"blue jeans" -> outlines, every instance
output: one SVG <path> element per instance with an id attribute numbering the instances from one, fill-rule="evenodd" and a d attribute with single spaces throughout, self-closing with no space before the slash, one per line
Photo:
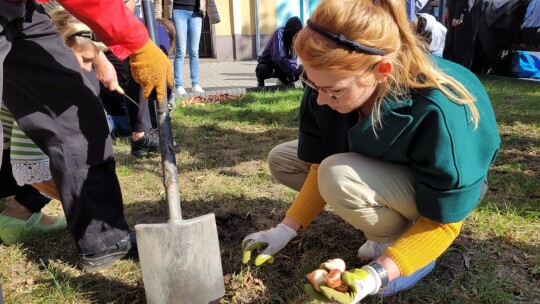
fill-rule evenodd
<path id="1" fill-rule="evenodd" d="M 172 19 L 176 30 L 175 47 L 174 70 L 174 81 L 175 88 L 182 87 L 183 65 L 187 47 L 189 58 L 191 85 L 199 84 L 199 45 L 202 27 L 202 15 L 198 12 L 179 9 L 174 9 L 173 12 Z"/>
<path id="2" fill-rule="evenodd" d="M 131 134 L 131 131 L 130 120 L 128 116 L 115 116 L 107 115 L 107 120 L 109 127 L 110 133 L 113 138 L 116 138 L 129 135 Z"/>
<path id="3" fill-rule="evenodd" d="M 431 53 L 434 57 L 443 58 L 443 51 L 435 51 Z"/>

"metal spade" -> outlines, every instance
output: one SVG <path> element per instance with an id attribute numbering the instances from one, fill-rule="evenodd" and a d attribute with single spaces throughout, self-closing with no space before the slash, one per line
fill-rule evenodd
<path id="1" fill-rule="evenodd" d="M 208 214 L 191 219 L 184 220 L 181 216 L 180 201 L 176 163 L 166 93 L 163 101 L 156 103 L 156 107 L 163 172 L 163 177 L 169 214 L 169 222 L 159 224 L 139 224 L 135 226 L 145 291 L 148 303 L 162 304 L 167 303 L 218 303 L 225 292 L 218 236 L 214 214 Z M 145 24 L 153 41 L 158 45 L 158 40 L 153 2 L 152 0 L 141 0 Z"/>

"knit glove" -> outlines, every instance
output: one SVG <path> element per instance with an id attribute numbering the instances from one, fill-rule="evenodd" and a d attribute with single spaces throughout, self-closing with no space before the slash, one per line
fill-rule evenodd
<path id="1" fill-rule="evenodd" d="M 245 237 L 242 243 L 243 259 L 244 264 L 248 263 L 251 257 L 251 251 L 266 246 L 263 252 L 257 256 L 254 262 L 256 266 L 259 266 L 273 257 L 278 252 L 286 246 L 290 240 L 294 238 L 297 234 L 295 230 L 284 224 L 280 223 L 275 227 L 269 230 L 253 233 Z"/>
<path id="2" fill-rule="evenodd" d="M 355 304 L 360 302 L 365 297 L 370 294 L 375 294 L 379 289 L 381 285 L 380 278 L 374 273 L 372 273 L 364 269 L 355 269 L 343 272 L 342 279 L 344 283 L 350 286 L 349 292 L 341 292 L 327 286 L 321 282 L 319 286 L 320 292 L 316 291 L 311 284 L 305 284 L 304 289 L 311 298 L 324 302 L 330 302 L 344 304 Z"/>
<path id="3" fill-rule="evenodd" d="M 160 48 L 155 45 L 151 40 L 148 40 L 144 46 L 130 55 L 130 63 L 133 77 L 143 88 L 143 95 L 148 99 L 153 89 L 156 89 L 157 93 L 157 101 L 162 102 L 166 93 L 166 83 L 172 87 L 173 82 L 172 65 L 170 61 Z"/>

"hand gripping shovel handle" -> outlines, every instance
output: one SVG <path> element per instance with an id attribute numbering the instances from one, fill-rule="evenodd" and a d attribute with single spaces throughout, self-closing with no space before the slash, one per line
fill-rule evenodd
<path id="1" fill-rule="evenodd" d="M 170 117 L 167 102 L 167 95 L 165 91 L 163 100 L 160 102 L 155 102 L 161 154 L 161 158 L 163 171 L 163 182 L 165 187 L 166 199 L 168 204 L 169 216 L 169 221 L 174 222 L 178 220 L 182 220 L 181 213 L 176 162 L 170 122 Z M 142 0 L 141 2 L 144 21 L 146 27 L 149 33 L 150 38 L 154 43 L 158 44 L 159 40 L 157 32 L 157 26 L 154 11 L 153 1 L 149 0 Z M 153 100 L 157 101 L 157 95 L 155 89 L 150 96 L 149 102 Z"/>

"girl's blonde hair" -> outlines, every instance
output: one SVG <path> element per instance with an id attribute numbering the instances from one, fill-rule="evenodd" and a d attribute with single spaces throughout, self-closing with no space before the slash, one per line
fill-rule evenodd
<path id="1" fill-rule="evenodd" d="M 390 61 L 393 67 L 390 77 L 380 85 L 375 94 L 375 104 L 372 114 L 375 118 L 373 124 L 381 126 L 380 108 L 384 95 L 391 94 L 397 97 L 408 95 L 408 88 L 415 89 L 436 87 L 453 102 L 460 104 L 465 104 L 470 107 L 474 124 L 478 126 L 479 114 L 474 104 L 476 100 L 463 85 L 437 68 L 427 55 L 429 51 L 426 44 L 417 36 L 407 18 L 404 0 L 323 0 L 316 8 L 311 17 L 312 21 L 324 29 L 337 35 L 343 34 L 349 40 L 358 42 L 364 45 L 385 50 L 387 55 L 383 56 L 367 54 L 350 50 L 329 39 L 325 38 L 307 26 L 297 35 L 294 44 L 295 51 L 303 62 L 316 69 L 335 71 L 348 75 L 357 75 L 359 71 L 365 71 L 384 58 Z"/>
<path id="2" fill-rule="evenodd" d="M 88 26 L 81 22 L 63 8 L 59 8 L 50 12 L 51 18 L 57 29 L 62 35 L 67 46 L 71 48 L 87 49 L 92 48 L 97 52 L 100 51 L 105 51 L 108 49 L 106 45 L 101 42 L 94 41 L 89 38 L 80 36 L 74 36 L 74 34 L 81 32 L 91 32 L 91 30 Z"/>

